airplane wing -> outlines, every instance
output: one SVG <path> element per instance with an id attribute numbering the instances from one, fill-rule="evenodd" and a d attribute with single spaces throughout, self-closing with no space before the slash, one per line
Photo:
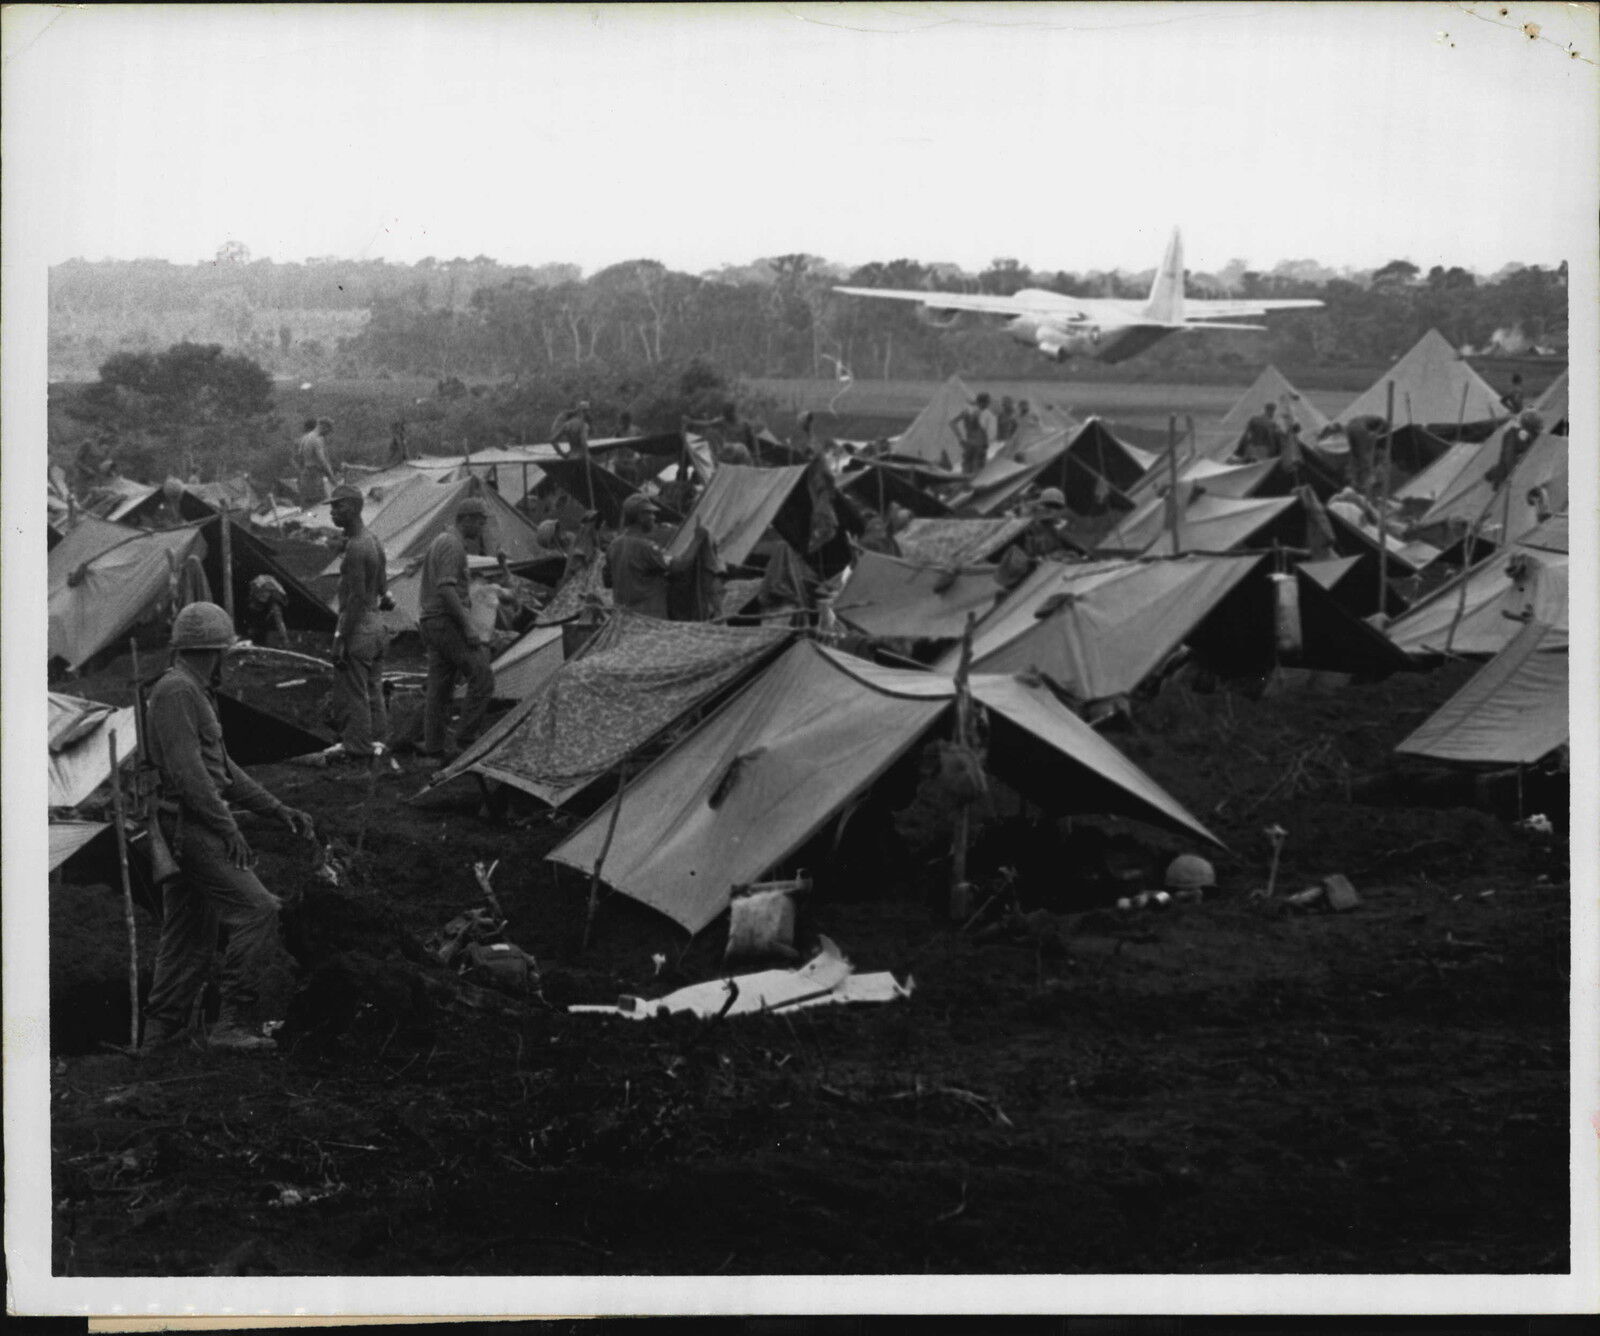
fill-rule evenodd
<path id="1" fill-rule="evenodd" d="M 1211 320 L 1215 318 L 1245 317 L 1263 314 L 1274 310 L 1320 308 L 1324 306 L 1323 301 L 1307 299 L 1275 299 L 1252 301 L 1232 301 L 1197 299 L 1190 298 L 1184 302 L 1184 312 L 1192 320 Z"/>
<path id="2" fill-rule="evenodd" d="M 846 287 L 838 286 L 835 291 L 849 295 L 916 302 L 935 310 L 967 311 L 1010 316 L 1046 313 L 1056 315 L 1086 312 L 1089 307 L 1063 295 L 1053 301 L 1045 301 L 1033 296 L 1027 298 L 937 291 Z"/>

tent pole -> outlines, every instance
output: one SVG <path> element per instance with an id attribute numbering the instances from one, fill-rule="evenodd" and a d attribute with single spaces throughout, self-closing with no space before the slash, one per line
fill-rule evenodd
<path id="1" fill-rule="evenodd" d="M 971 803 L 962 802 L 956 815 L 948 906 L 949 919 L 953 922 L 962 922 L 970 912 L 971 889 L 967 883 L 967 859 L 970 830 Z M 972 645 L 976 614 L 968 611 L 961 645 L 960 656 L 955 677 L 956 697 L 956 745 L 963 748 L 970 747 L 970 724 L 971 702 L 969 683 L 972 657 Z"/>
<path id="2" fill-rule="evenodd" d="M 114 817 L 125 922 L 129 946 L 130 1048 L 137 1050 L 139 1044 L 138 959 L 137 931 L 127 849 L 127 836 L 123 793 L 120 774 L 116 729 L 111 729 L 108 740 Z"/>
<path id="3" fill-rule="evenodd" d="M 1460 406 L 1458 413 L 1458 424 L 1456 442 L 1460 442 L 1463 433 L 1469 386 L 1463 383 Z"/>
<path id="4" fill-rule="evenodd" d="M 222 584 L 223 604 L 231 620 L 234 620 L 235 606 L 233 587 L 233 572 L 231 522 L 228 514 L 225 510 L 220 513 Z"/>
<path id="5" fill-rule="evenodd" d="M 1182 555 L 1179 482 L 1177 458 L 1176 414 L 1169 414 L 1168 444 L 1169 488 L 1169 522 L 1173 555 Z"/>
<path id="6" fill-rule="evenodd" d="M 597 910 L 601 871 L 613 839 L 619 816 L 627 780 L 625 764 L 619 771 L 617 792 L 614 798 L 605 836 L 591 873 L 586 912 L 580 950 L 587 951 Z"/>
<path id="7" fill-rule="evenodd" d="M 1389 536 L 1385 521 L 1385 506 L 1388 487 L 1388 475 L 1391 464 L 1393 433 L 1394 384 L 1391 379 L 1387 385 L 1386 408 L 1386 427 L 1377 483 L 1377 521 L 1379 544 L 1378 586 L 1377 591 L 1379 615 L 1383 616 L 1386 599 Z"/>

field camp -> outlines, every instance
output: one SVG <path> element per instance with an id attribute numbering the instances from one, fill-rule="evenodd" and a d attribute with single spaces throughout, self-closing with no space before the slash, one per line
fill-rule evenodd
<path id="1" fill-rule="evenodd" d="M 366 451 L 340 450 L 338 422 L 307 415 L 279 475 L 123 477 L 112 449 L 88 447 L 50 473 L 49 581 L 52 1048 L 68 1093 L 57 1107 L 59 1264 L 93 1275 L 128 1268 L 649 1270 L 1052 1269 L 1067 1237 L 1078 1267 L 1294 1268 L 1329 1247 L 1357 1266 L 1507 1265 L 1487 1205 L 1513 1193 L 1531 1219 L 1557 1202 L 1568 817 L 1567 378 L 1561 365 L 1526 358 L 1511 388 L 1490 383 L 1434 329 L 1360 391 L 1302 393 L 1273 365 L 1205 414 L 1078 410 L 1093 385 L 1029 383 L 1032 400 L 951 375 L 908 417 L 866 383 L 846 417 L 800 380 L 753 421 L 733 396 L 708 416 L 649 422 L 573 400 L 536 442 L 424 454 L 398 425 Z M 176 679 L 208 688 L 229 764 L 241 867 L 184 788 L 173 721 Z M 1300 1238 L 1197 1228 L 1217 1193 L 1241 1190 Z M 1295 1127 L 1294 1158 L 1239 1188 L 1229 1143 Z M 241 900 L 184 940 L 185 858 Z M 1451 1179 L 1414 1211 L 1374 1206 L 1371 1185 Z M 1564 1244 L 1529 1224 L 1516 1265 L 1556 1267 Z M 910 1229 L 838 1238 L 839 1222 L 909 1214 Z M 1449 1085 L 1393 1083 L 1401 1065 L 1449 1061 Z M 785 1238 L 758 1243 L 752 1213 L 788 1202 Z M 1016 1234 L 1014 1193 L 1052 1225 Z M 1315 1216 L 1280 1181 L 1317 1180 Z M 1094 1189 L 1055 1204 L 1089 1161 Z M 541 1224 L 525 1238 L 511 1222 L 533 1202 Z"/>
<path id="2" fill-rule="evenodd" d="M 8 1305 L 18 1314 L 189 1317 L 908 1319 L 1013 1315 L 1066 1331 L 1066 1316 L 1570 1313 L 1600 1306 L 1595 722 L 1597 7 L 1577 4 L 844 4 L 5 7 L 6 223 L 3 547 Z"/>

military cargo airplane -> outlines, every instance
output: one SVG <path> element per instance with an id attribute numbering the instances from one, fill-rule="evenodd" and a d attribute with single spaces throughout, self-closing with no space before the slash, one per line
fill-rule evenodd
<path id="1" fill-rule="evenodd" d="M 932 324 L 952 324 L 965 311 L 1009 317 L 1004 331 L 1016 341 L 1036 346 L 1042 354 L 1060 363 L 1079 355 L 1111 364 L 1129 359 L 1174 332 L 1204 330 L 1264 330 L 1266 326 L 1233 322 L 1277 310 L 1322 307 L 1321 300 L 1206 300 L 1185 298 L 1181 235 L 1175 228 L 1163 261 L 1155 276 L 1148 300 L 1076 298 L 1041 289 L 1025 289 L 1012 296 L 868 288 L 838 287 L 834 290 L 850 295 L 917 302 Z"/>

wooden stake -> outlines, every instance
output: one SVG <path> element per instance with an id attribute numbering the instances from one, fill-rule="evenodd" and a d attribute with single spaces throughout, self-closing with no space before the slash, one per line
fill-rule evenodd
<path id="1" fill-rule="evenodd" d="M 113 801 L 113 812 L 123 898 L 125 922 L 129 945 L 130 1049 L 138 1049 L 140 1034 L 140 1019 L 138 989 L 138 943 L 127 848 L 127 835 L 123 793 L 120 774 L 116 729 L 111 729 L 108 741 Z"/>
<path id="2" fill-rule="evenodd" d="M 627 781 L 625 765 L 619 772 L 618 789 L 614 798 L 605 836 L 591 873 L 585 921 L 580 950 L 585 952 L 588 948 L 597 911 L 598 897 L 601 872 L 615 833 Z"/>
<path id="3" fill-rule="evenodd" d="M 952 850 L 951 879 L 948 903 L 948 913 L 951 922 L 962 922 L 971 911 L 966 880 L 971 804 L 964 801 L 960 806 L 956 816 Z M 969 684 L 976 614 L 970 611 L 966 619 L 955 680 L 956 694 L 956 714 L 955 745 L 964 748 L 970 747 L 971 715 L 971 700 Z"/>
<path id="4" fill-rule="evenodd" d="M 223 511 L 219 514 L 222 576 L 222 595 L 223 605 L 231 620 L 234 616 L 233 570 L 232 553 L 231 522 L 227 512 Z"/>
<path id="5" fill-rule="evenodd" d="M 1385 507 L 1389 469 L 1391 465 L 1394 400 L 1395 394 L 1394 383 L 1391 379 L 1387 384 L 1386 405 L 1386 427 L 1377 483 L 1377 514 L 1379 545 L 1378 588 L 1378 609 L 1381 617 L 1386 606 L 1386 599 L 1389 535 L 1385 522 Z"/>

